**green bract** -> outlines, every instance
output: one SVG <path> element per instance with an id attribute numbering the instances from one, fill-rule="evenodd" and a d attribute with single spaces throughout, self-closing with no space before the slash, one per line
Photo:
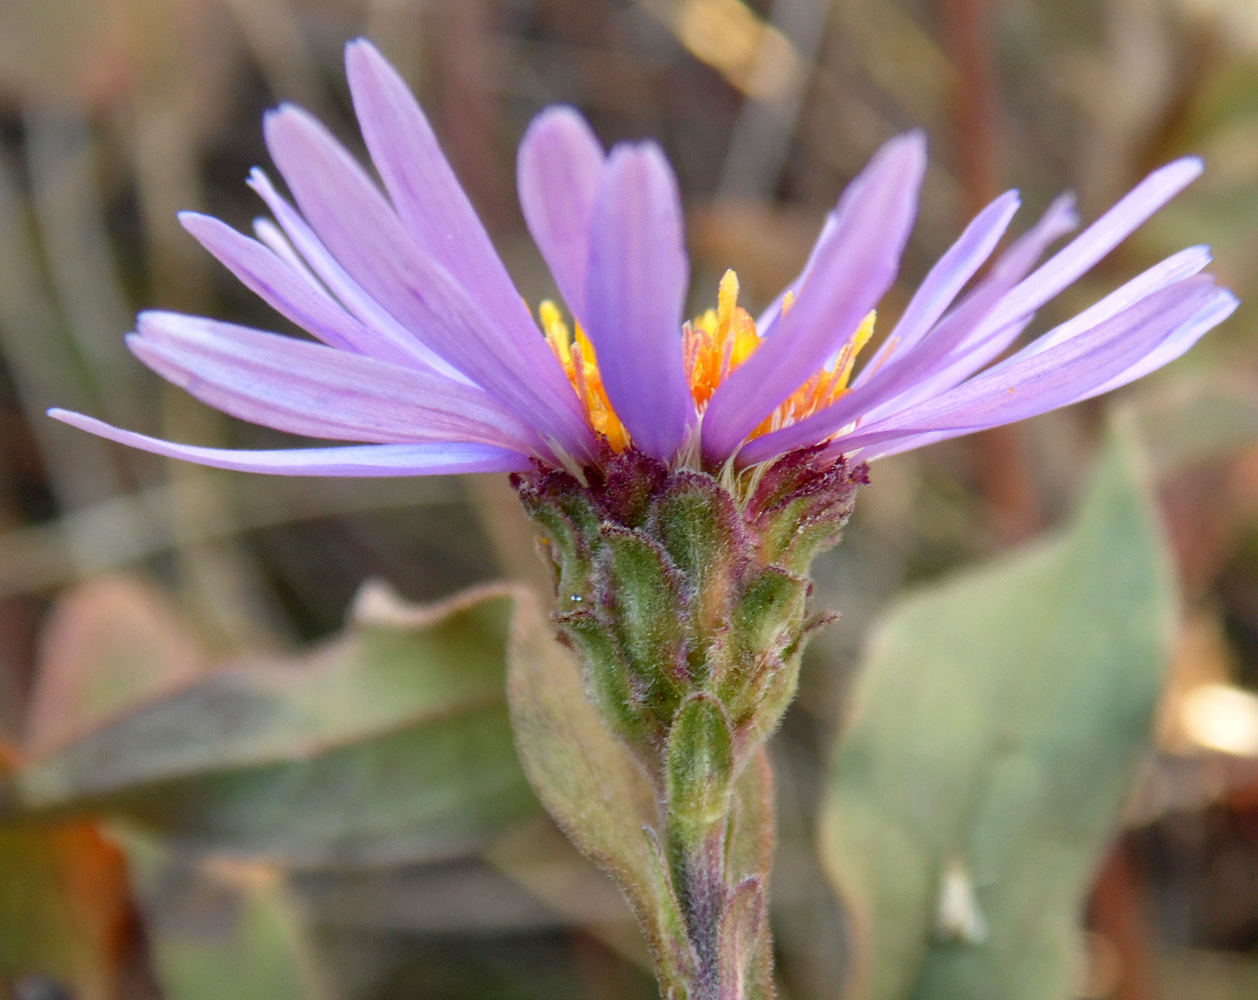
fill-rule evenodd
<path id="1" fill-rule="evenodd" d="M 835 543 L 851 510 L 855 486 L 865 481 L 865 467 L 816 462 L 816 450 L 799 452 L 729 483 L 695 470 L 674 471 L 633 450 L 609 458 L 605 477 L 583 485 L 566 472 L 550 471 L 515 479 L 523 504 L 542 532 L 544 547 L 554 566 L 559 634 L 582 658 L 587 689 L 605 718 L 655 777 L 661 777 L 674 719 L 683 701 L 698 692 L 716 700 L 728 721 L 736 769 L 775 726 L 795 689 L 799 659 L 808 631 L 824 620 L 807 617 L 808 566 L 817 553 Z"/>
<path id="2" fill-rule="evenodd" d="M 583 483 L 564 471 L 542 471 L 515 479 L 523 504 L 542 532 L 544 548 L 554 567 L 559 637 L 580 657 L 586 694 L 602 722 L 636 759 L 644 786 L 641 811 L 626 810 L 624 842 L 618 846 L 592 835 L 589 811 L 598 800 L 614 811 L 616 795 L 587 765 L 609 754 L 574 737 L 581 765 L 554 738 L 578 707 L 546 709 L 539 699 L 554 699 L 523 679 L 513 687 L 513 713 L 525 766 L 547 806 L 584 851 L 613 875 L 630 898 L 648 935 L 666 996 L 692 998 L 768 996 L 767 853 L 748 864 L 744 844 L 772 845 L 772 799 L 767 776 L 753 780 L 748 764 L 777 724 L 795 692 L 802 649 L 810 631 L 829 618 L 808 615 L 808 570 L 816 554 L 837 541 L 866 468 L 820 460 L 816 450 L 802 451 L 728 479 L 689 469 L 675 471 L 635 450 L 608 457 L 598 478 Z"/>

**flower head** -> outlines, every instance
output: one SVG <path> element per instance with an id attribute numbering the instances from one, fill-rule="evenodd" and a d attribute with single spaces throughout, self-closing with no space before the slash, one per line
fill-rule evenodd
<path id="1" fill-rule="evenodd" d="M 184 226 L 246 285 L 318 342 L 162 311 L 141 314 L 128 346 L 149 367 L 220 410 L 276 429 L 353 445 L 261 451 L 211 449 L 162 441 L 60 410 L 56 418 L 128 445 L 208 465 L 278 474 L 387 475 L 526 470 L 534 461 L 579 472 L 629 448 L 675 468 L 717 469 L 755 465 L 803 448 L 866 460 L 1032 416 L 1114 389 L 1176 358 L 1235 308 L 1236 299 L 1202 272 L 1211 257 L 1204 246 L 1180 252 L 1005 358 L 1038 309 L 1076 280 L 1201 172 L 1199 160 L 1187 158 L 1157 170 L 1058 252 L 1041 263 L 1049 247 L 1077 225 L 1071 201 L 1062 197 L 979 278 L 1019 207 L 1016 192 L 1004 194 L 981 212 L 933 268 L 872 357 L 857 363 L 874 330 L 876 305 L 894 281 L 914 217 L 926 157 L 924 138 L 916 131 L 889 141 L 844 192 L 798 279 L 756 320 L 739 306 L 732 272 L 720 284 L 717 308 L 686 323 L 683 313 L 690 275 L 677 182 L 659 147 L 649 141 L 603 149 L 583 119 L 568 107 L 549 108 L 531 124 L 519 150 L 518 177 L 523 212 L 568 310 L 543 302 L 536 320 L 518 293 L 401 77 L 367 41 L 347 46 L 347 69 L 358 122 L 384 191 L 319 123 L 299 108 L 283 105 L 265 118 L 266 142 L 295 206 L 258 170 L 249 181 L 273 213 L 250 238 L 207 216 L 185 213 Z"/>

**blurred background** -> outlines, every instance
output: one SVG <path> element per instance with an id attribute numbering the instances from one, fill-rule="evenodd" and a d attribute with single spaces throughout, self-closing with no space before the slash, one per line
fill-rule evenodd
<path id="1" fill-rule="evenodd" d="M 427 602 L 503 576 L 548 586 L 504 479 L 292 480 L 212 472 L 126 451 L 47 420 L 52 404 L 180 440 L 240 447 L 279 446 L 281 436 L 224 418 L 161 382 L 127 354 L 122 340 L 140 307 L 196 311 L 263 328 L 286 329 L 178 227 L 177 210 L 206 210 L 245 230 L 261 207 L 243 183 L 251 165 L 267 165 L 259 116 L 282 99 L 307 106 L 359 152 L 340 59 L 345 40 L 368 34 L 415 87 L 458 173 L 530 304 L 555 292 L 523 225 L 514 192 L 514 149 L 531 116 L 549 102 L 578 105 L 606 142 L 653 135 L 665 146 L 685 193 L 696 312 L 712 303 L 724 268 L 735 267 L 753 313 L 795 274 L 836 195 L 883 139 L 914 125 L 928 130 L 933 154 L 918 222 L 888 317 L 976 210 L 1008 186 L 1023 190 L 1023 228 L 1061 189 L 1077 190 L 1085 219 L 1093 218 L 1152 167 L 1190 151 L 1206 158 L 1206 176 L 1045 313 L 1046 326 L 1183 245 L 1211 243 L 1221 281 L 1249 299 L 1258 270 L 1258 6 L 1246 0 L 185 0 L 5 0 L 0 5 L 0 769 L 38 760 L 163 693 L 193 689 L 222 669 L 310 662 L 359 639 L 337 639 L 360 584 L 383 579 L 404 599 Z M 496 786 L 497 813 L 441 843 L 355 853 L 338 824 L 358 770 L 313 780 L 328 744 L 292 751 L 282 784 L 333 831 L 307 852 L 266 840 L 257 760 L 239 773 L 218 757 L 204 789 L 146 797 L 132 814 L 158 817 L 149 829 L 78 808 L 0 834 L 0 998 L 7 1000 L 260 997 L 388 998 L 652 997 L 654 987 L 615 894 L 568 852 L 511 773 Z M 1258 323 L 1247 306 L 1186 358 L 1123 394 L 1145 431 L 1178 562 L 1185 612 L 1156 751 L 1089 905 L 1088 968 L 1079 995 L 1137 1000 L 1258 997 L 1258 698 L 1258 484 Z M 1040 534 L 1073 509 L 1110 399 L 877 464 L 842 545 L 819 562 L 817 600 L 844 615 L 809 650 L 799 700 L 775 742 L 780 816 L 775 920 L 783 995 L 802 1000 L 835 996 L 844 973 L 844 915 L 818 872 L 812 842 L 820 776 L 871 618 L 903 588 Z M 217 841 L 188 818 L 223 791 L 239 824 Z M 446 761 L 455 800 L 477 761 Z M 231 742 L 184 719 L 179 737 Z M 510 754 L 509 737 L 496 721 L 490 735 Z"/>

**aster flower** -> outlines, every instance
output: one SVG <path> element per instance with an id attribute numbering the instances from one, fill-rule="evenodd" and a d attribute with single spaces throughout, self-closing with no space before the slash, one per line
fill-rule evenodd
<path id="1" fill-rule="evenodd" d="M 362 133 L 385 192 L 315 119 L 288 105 L 267 115 L 266 142 L 295 206 L 258 170 L 249 181 L 273 213 L 250 238 L 205 215 L 184 214 L 184 226 L 243 282 L 314 341 L 169 312 L 142 313 L 128 346 L 151 369 L 222 411 L 281 431 L 355 444 L 267 451 L 223 450 L 162 441 L 59 410 L 54 417 L 124 444 L 208 465 L 277 474 L 368 476 L 509 471 L 555 569 L 557 631 L 583 664 L 575 702 L 558 703 L 559 677 L 532 684 L 514 665 L 510 694 L 521 759 L 541 798 L 564 828 L 625 890 L 646 933 L 663 995 L 692 1000 L 745 1000 L 772 995 L 767 905 L 773 801 L 764 744 L 793 697 L 807 637 L 828 618 L 808 613 L 810 562 L 838 538 L 868 460 L 1038 414 L 1116 388 L 1175 359 L 1237 306 L 1205 273 L 1209 251 L 1195 246 L 1165 260 L 1076 316 L 1009 354 L 1039 308 L 1075 281 L 1202 171 L 1191 158 L 1158 169 L 1052 257 L 1040 259 L 1077 224 L 1071 201 L 1064 197 L 987 266 L 1019 206 L 1012 191 L 982 210 L 929 273 L 879 347 L 860 364 L 909 235 L 926 160 L 924 137 L 914 132 L 889 141 L 841 196 L 799 278 L 756 320 L 739 306 L 736 276 L 722 278 L 714 310 L 684 321 L 689 274 L 678 185 L 659 147 L 649 142 L 603 149 L 584 120 L 567 107 L 546 110 L 528 127 L 518 158 L 523 213 L 568 309 L 541 302 L 536 320 L 514 286 L 407 87 L 375 49 L 360 40 L 346 49 L 350 88 Z M 612 809 L 593 808 L 578 776 L 599 770 L 598 752 L 633 755 L 642 808 L 605 837 Z M 616 743 L 582 744 L 588 729 L 566 722 L 591 706 Z"/>
<path id="2" fill-rule="evenodd" d="M 82 429 L 151 452 L 218 467 L 287 475 L 379 476 L 527 470 L 533 461 L 578 472 L 630 447 L 675 468 L 743 468 L 804 448 L 867 460 L 1043 413 L 1119 387 L 1176 358 L 1235 308 L 1236 299 L 1201 273 L 1211 258 L 1203 246 L 1176 254 L 1002 360 L 1040 307 L 1070 285 L 1201 172 L 1198 159 L 1181 159 L 1153 173 L 1043 264 L 1048 247 L 1077 225 L 1071 199 L 1062 197 L 977 280 L 1019 207 L 1017 193 L 1007 192 L 984 209 L 931 270 L 878 350 L 858 368 L 879 300 L 892 284 L 911 228 L 926 158 L 924 138 L 916 131 L 889 141 L 845 191 L 797 280 L 755 321 L 739 305 L 732 273 L 721 283 L 718 309 L 684 323 L 689 273 L 677 180 L 655 143 L 618 144 L 606 154 L 586 123 L 570 108 L 549 108 L 531 124 L 520 147 L 517 179 L 525 218 L 568 308 L 571 327 L 552 303 L 542 303 L 540 327 L 519 295 L 404 82 L 368 42 L 350 43 L 345 57 L 355 111 L 384 192 L 319 122 L 297 107 L 281 106 L 265 118 L 266 143 L 296 207 L 258 170 L 249 179 L 275 218 L 257 221 L 254 240 L 207 216 L 186 212 L 183 225 L 246 285 L 318 343 L 166 311 L 142 313 L 127 345 L 151 369 L 223 412 L 280 430 L 354 445 L 259 451 L 215 449 L 163 441 L 57 409 L 51 415 Z"/>

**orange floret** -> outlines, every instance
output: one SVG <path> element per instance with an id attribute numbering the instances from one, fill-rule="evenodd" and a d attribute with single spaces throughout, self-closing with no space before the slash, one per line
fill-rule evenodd
<path id="1" fill-rule="evenodd" d="M 605 438 L 614 452 L 622 452 L 629 444 L 629 435 L 614 411 L 606 395 L 593 346 L 579 324 L 574 323 L 574 333 L 571 334 L 556 305 L 548 299 L 539 305 L 539 315 L 542 328 L 549 346 L 562 365 L 585 411 L 588 423 L 595 432 Z"/>
<path id="2" fill-rule="evenodd" d="M 728 269 L 720 281 L 717 309 L 710 309 L 682 327 L 683 361 L 698 414 L 702 414 L 718 386 L 756 351 L 761 343 L 753 317 L 737 303 L 739 284 L 736 274 Z M 630 438 L 607 398 L 592 343 L 577 323 L 571 333 L 554 302 L 543 301 L 539 308 L 540 323 L 549 345 L 563 367 L 580 400 L 592 429 L 605 438 L 614 452 L 627 448 Z M 831 405 L 846 392 L 856 357 L 872 336 L 876 314 L 872 310 L 844 345 L 833 364 L 816 373 L 748 435 L 755 438 L 799 421 Z M 788 292 L 782 304 L 783 316 L 789 311 L 795 298 Z"/>

